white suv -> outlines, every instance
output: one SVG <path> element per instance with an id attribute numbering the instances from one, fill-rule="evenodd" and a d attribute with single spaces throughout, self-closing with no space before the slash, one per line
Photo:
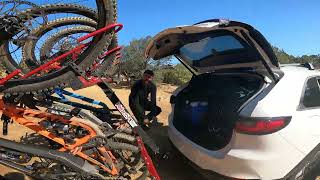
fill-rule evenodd
<path id="1" fill-rule="evenodd" d="M 214 179 L 229 177 L 243 179 L 309 179 L 312 171 L 319 172 L 320 156 L 320 71 L 314 69 L 311 64 L 300 65 L 296 64 L 280 66 L 275 55 L 266 39 L 255 29 L 249 25 L 239 22 L 223 20 L 210 20 L 189 26 L 184 26 L 168 29 L 155 36 L 146 49 L 146 57 L 156 59 L 171 55 L 176 56 L 194 75 L 190 82 L 182 87 L 178 88 L 171 98 L 172 112 L 169 117 L 169 138 L 176 148 L 187 158 L 203 170 L 204 174 Z"/>

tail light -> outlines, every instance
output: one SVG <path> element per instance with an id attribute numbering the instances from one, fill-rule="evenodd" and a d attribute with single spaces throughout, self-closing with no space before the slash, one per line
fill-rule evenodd
<path id="1" fill-rule="evenodd" d="M 291 119 L 291 117 L 279 117 L 275 118 L 256 118 L 242 119 L 237 122 L 236 121 L 236 125 L 235 130 L 240 133 L 255 135 L 261 135 L 270 134 L 278 131 L 282 129 L 288 125 Z"/>

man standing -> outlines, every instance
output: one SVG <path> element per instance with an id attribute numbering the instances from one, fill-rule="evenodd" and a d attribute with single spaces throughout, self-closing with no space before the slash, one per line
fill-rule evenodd
<path id="1" fill-rule="evenodd" d="M 131 92 L 129 96 L 129 105 L 131 110 L 137 119 L 140 124 L 143 128 L 147 128 L 146 124 L 147 126 L 151 121 L 154 121 L 151 123 L 158 124 L 156 116 L 160 114 L 161 112 L 161 108 L 156 105 L 156 92 L 157 88 L 156 86 L 152 81 L 154 76 L 154 72 L 150 70 L 146 70 L 143 74 L 143 78 L 142 79 L 135 82 L 134 84 L 131 88 Z M 149 111 L 151 112 L 146 115 L 145 116 L 145 111 Z M 149 94 L 150 96 L 150 101 L 149 98 Z"/>

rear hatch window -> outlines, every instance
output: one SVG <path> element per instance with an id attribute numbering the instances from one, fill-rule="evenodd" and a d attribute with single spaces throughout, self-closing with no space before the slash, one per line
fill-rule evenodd
<path id="1" fill-rule="evenodd" d="M 247 44 L 242 40 L 236 36 L 230 33 L 226 32 L 218 32 L 220 33 L 215 33 L 209 36 L 201 37 L 196 41 L 186 44 L 180 48 L 178 53 L 176 55 L 191 67 L 195 70 L 199 72 L 208 72 L 207 69 L 222 66 L 234 64 L 248 63 L 253 62 L 259 61 L 259 58 Z"/>
<path id="2" fill-rule="evenodd" d="M 199 71 L 199 68 L 203 67 L 221 65 L 239 63 L 244 62 L 248 62 L 248 59 L 254 60 L 256 58 L 249 58 L 247 54 L 247 58 L 242 58 L 237 55 L 244 54 L 248 52 L 248 50 L 243 43 L 242 43 L 234 37 L 230 35 L 222 35 L 224 36 L 211 37 L 207 37 L 195 42 L 187 44 L 180 48 L 178 55 L 189 65 Z M 214 58 L 218 59 L 227 55 L 230 57 L 233 55 L 238 57 L 232 61 L 228 58 L 228 62 L 222 61 L 213 61 Z"/>

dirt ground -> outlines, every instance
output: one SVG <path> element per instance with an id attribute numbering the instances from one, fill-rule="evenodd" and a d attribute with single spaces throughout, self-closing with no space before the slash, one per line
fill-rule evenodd
<path id="1" fill-rule="evenodd" d="M 178 157 L 173 157 L 172 149 L 168 140 L 167 135 L 168 116 L 170 112 L 171 108 L 169 101 L 171 94 L 176 88 L 175 86 L 167 85 L 162 85 L 158 87 L 157 96 L 157 103 L 162 109 L 162 113 L 158 117 L 159 121 L 163 123 L 163 126 L 151 128 L 148 132 L 155 140 L 162 150 L 170 153 L 170 158 L 166 160 L 155 159 L 154 162 L 159 173 L 162 179 L 167 180 L 178 180 L 193 179 L 202 180 L 201 176 L 186 163 Z M 111 105 L 111 104 L 103 93 L 99 88 L 95 87 L 91 87 L 83 89 L 76 92 L 80 94 L 94 99 L 99 100 Z M 16 124 L 9 124 L 9 133 L 7 136 L 3 136 L 0 132 L 0 137 L 13 140 L 17 140 L 27 132 L 31 132 Z M 0 175 L 4 176 L 8 179 L 18 180 L 29 179 L 22 174 L 16 171 L 1 165 L 0 166 Z M 125 105 L 128 108 L 128 96 L 131 90 L 122 88 L 123 89 L 115 89 L 115 92 Z M 2 128 L 2 123 L 0 123 L 0 131 Z"/>

